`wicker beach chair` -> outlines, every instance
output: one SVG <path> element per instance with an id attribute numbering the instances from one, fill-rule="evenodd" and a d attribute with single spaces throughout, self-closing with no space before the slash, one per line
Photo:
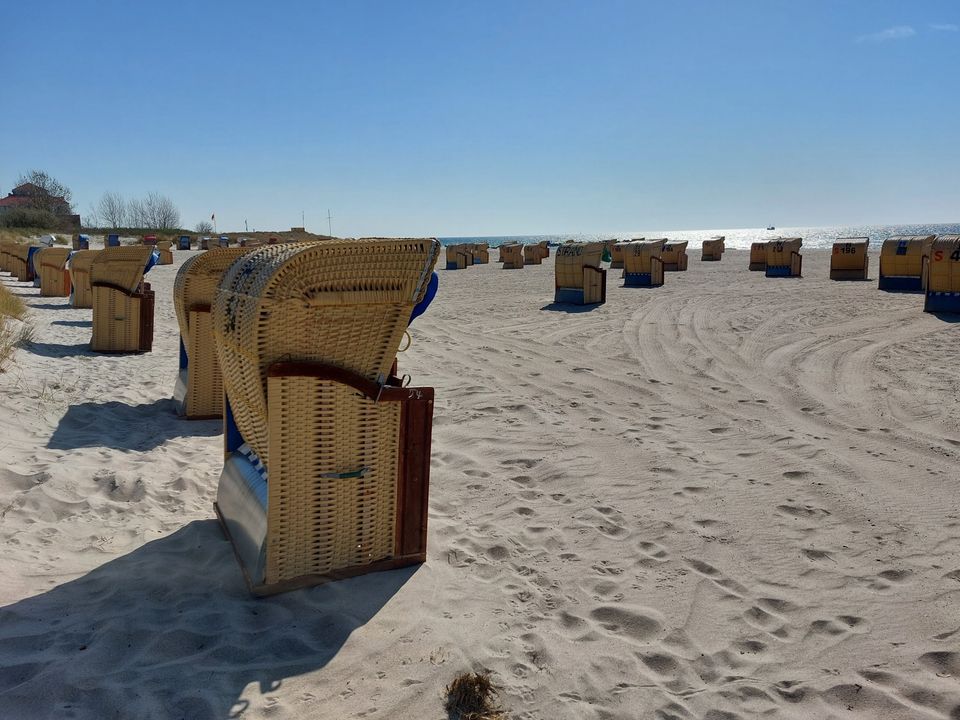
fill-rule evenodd
<path id="1" fill-rule="evenodd" d="M 751 271 L 765 271 L 766 267 L 766 262 L 767 242 L 765 241 L 751 243 L 749 263 L 748 269 Z"/>
<path id="2" fill-rule="evenodd" d="M 170 241 L 156 241 L 156 247 L 159 255 L 159 259 L 156 265 L 166 265 L 173 264 L 173 243 Z"/>
<path id="3" fill-rule="evenodd" d="M 837 239 L 832 248 L 829 276 L 830 280 L 868 280 L 869 257 L 868 253 L 870 241 L 868 237 L 848 237 Z"/>
<path id="4" fill-rule="evenodd" d="M 604 249 L 603 242 L 563 244 L 556 250 L 555 275 L 555 293 L 554 302 L 582 305 L 603 304 L 606 299 L 606 270 L 601 267 L 601 259 Z"/>
<path id="5" fill-rule="evenodd" d="M 800 251 L 802 244 L 802 238 L 776 238 L 767 242 L 765 252 L 765 277 L 802 277 L 802 258 Z"/>
<path id="6" fill-rule="evenodd" d="M 93 298 L 93 326 L 91 349 L 96 352 L 149 352 L 152 348 L 155 295 L 143 278 L 149 264 L 155 260 L 153 247 L 140 245 L 131 245 L 123 247 L 111 247 L 101 251 L 91 264 L 90 276 Z"/>
<path id="7" fill-rule="evenodd" d="M 643 242 L 645 238 L 636 238 L 629 241 L 614 241 L 611 246 L 611 256 L 612 258 L 610 266 L 611 269 L 622 269 L 624 266 L 624 248 L 631 242 Z"/>
<path id="8" fill-rule="evenodd" d="M 426 295 L 441 246 L 435 239 L 364 239 L 262 246 L 232 265 L 223 278 L 212 306 L 213 331 L 227 399 L 225 410 L 225 461 L 218 488 L 216 510 L 253 593 L 269 594 L 363 573 L 424 562 L 433 399 L 433 388 L 403 388 L 388 375 L 415 307 Z"/>
<path id="9" fill-rule="evenodd" d="M 71 254 L 67 266 L 71 283 L 71 305 L 75 308 L 93 308 L 93 295 L 91 283 L 91 266 L 94 260 L 102 251 L 98 250 L 81 250 Z"/>
<path id="10" fill-rule="evenodd" d="M 688 244 L 687 240 L 677 242 L 666 242 L 663 247 L 661 257 L 664 267 L 664 271 L 686 271 L 688 264 L 688 257 L 686 250 Z"/>
<path id="11" fill-rule="evenodd" d="M 489 264 L 489 245 L 486 243 L 477 243 L 472 244 L 473 260 L 474 264 Z"/>
<path id="12" fill-rule="evenodd" d="M 33 282 L 36 276 L 34 270 L 33 257 L 35 253 L 41 249 L 40 245 L 16 244 L 12 247 L 11 267 L 11 274 L 14 275 L 19 282 Z"/>
<path id="13" fill-rule="evenodd" d="M 474 264 L 474 253 L 471 245 L 467 244 L 455 244 L 445 246 L 445 258 L 446 262 L 445 267 L 448 270 L 464 269 L 470 267 Z"/>
<path id="14" fill-rule="evenodd" d="M 76 234 L 72 240 L 72 248 L 76 251 L 89 249 L 89 244 L 90 240 L 88 235 L 84 234 Z"/>
<path id="15" fill-rule="evenodd" d="M 525 263 L 523 250 L 524 246 L 518 243 L 512 243 L 499 246 L 499 260 L 502 264 L 502 269 L 522 269 Z"/>
<path id="16" fill-rule="evenodd" d="M 121 246 L 119 234 L 108 234 L 107 238 L 106 238 L 104 243 L 104 247 L 117 247 Z"/>
<path id="17" fill-rule="evenodd" d="M 703 241 L 702 248 L 701 261 L 720 261 L 725 250 L 725 236 L 717 236 Z"/>
<path id="18" fill-rule="evenodd" d="M 623 249 L 624 267 L 624 287 L 658 287 L 664 285 L 664 265 L 661 258 L 665 239 L 634 241 L 626 244 Z"/>
<path id="19" fill-rule="evenodd" d="M 175 279 L 173 297 L 180 333 L 179 372 L 174 391 L 174 398 L 179 414 L 190 419 L 206 419 L 223 417 L 223 393 L 222 376 L 214 344 L 211 315 L 211 308 L 220 281 L 231 264 L 252 250 L 245 248 L 216 248 L 188 259 L 180 268 Z"/>
<path id="20" fill-rule="evenodd" d="M 939 313 L 960 313 L 960 234 L 939 235 L 932 244 L 929 265 L 929 269 L 925 291 L 924 311 Z"/>
<path id="21" fill-rule="evenodd" d="M 894 292 L 922 292 L 926 290 L 930 256 L 935 239 L 935 235 L 899 235 L 885 239 L 881 247 L 878 285 L 878 289 Z"/>
<path id="22" fill-rule="evenodd" d="M 16 243 L 12 241 L 0 241 L 0 272 L 10 272 L 10 267 L 12 263 L 12 253 L 13 247 Z"/>
<path id="23" fill-rule="evenodd" d="M 34 257 L 34 264 L 40 280 L 40 295 L 47 297 L 66 297 L 70 296 L 71 280 L 66 265 L 72 250 L 66 247 L 49 247 L 38 250 Z"/>
<path id="24" fill-rule="evenodd" d="M 191 237 L 188 235 L 182 235 L 178 237 L 177 250 L 191 250 Z"/>
<path id="25" fill-rule="evenodd" d="M 539 244 L 525 244 L 523 247 L 523 259 L 525 265 L 541 265 L 544 257 L 543 250 Z"/>

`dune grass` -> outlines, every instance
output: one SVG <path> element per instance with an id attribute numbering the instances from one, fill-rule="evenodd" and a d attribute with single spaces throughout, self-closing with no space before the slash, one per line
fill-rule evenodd
<path id="1" fill-rule="evenodd" d="M 26 324 L 9 322 L 12 320 L 21 322 L 26 314 L 26 307 L 19 297 L 12 294 L 7 288 L 0 284 L 0 372 L 4 371 L 15 349 L 30 341 L 32 334 L 32 327 Z"/>

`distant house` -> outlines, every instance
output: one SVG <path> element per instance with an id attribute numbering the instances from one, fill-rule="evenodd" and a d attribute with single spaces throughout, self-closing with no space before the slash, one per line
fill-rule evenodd
<path id="1" fill-rule="evenodd" d="M 32 183 L 24 183 L 14 188 L 6 197 L 0 199 L 0 214 L 17 210 L 41 209 L 49 211 L 58 216 L 61 220 L 59 229 L 64 231 L 79 232 L 80 220 L 79 215 L 72 214 L 70 205 L 64 197 L 50 195 L 46 190 Z"/>

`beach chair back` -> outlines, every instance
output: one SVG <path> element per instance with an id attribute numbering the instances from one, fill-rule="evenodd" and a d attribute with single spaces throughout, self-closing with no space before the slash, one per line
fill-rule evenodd
<path id="1" fill-rule="evenodd" d="M 929 270 L 926 287 L 924 311 L 932 312 L 960 313 L 960 234 L 938 235 L 930 249 Z"/>
<path id="2" fill-rule="evenodd" d="M 664 268 L 662 258 L 663 247 L 666 243 L 666 239 L 650 239 L 652 240 L 633 241 L 626 244 L 623 250 L 624 262 L 624 287 L 658 287 L 664 284 Z"/>
<path id="3" fill-rule="evenodd" d="M 686 251 L 688 241 L 668 241 L 664 243 L 661 258 L 664 264 L 664 271 L 687 271 L 688 257 Z"/>
<path id="4" fill-rule="evenodd" d="M 800 253 L 802 238 L 776 238 L 766 242 L 765 263 L 765 273 L 767 277 L 801 277 L 802 259 Z"/>
<path id="5" fill-rule="evenodd" d="M 606 272 L 600 264 L 605 245 L 599 241 L 590 243 L 574 243 L 564 244 L 557 248 L 555 266 L 555 292 L 554 303 L 569 303 L 581 305 L 600 304 L 604 303 L 606 298 Z"/>
<path id="6" fill-rule="evenodd" d="M 870 240 L 866 237 L 846 237 L 837 239 L 832 248 L 829 276 L 831 280 L 866 280 L 868 276 L 869 257 L 868 253 Z"/>
<path id="7" fill-rule="evenodd" d="M 720 261 L 725 248 L 725 236 L 717 236 L 703 241 L 702 248 L 701 261 Z"/>
<path id="8" fill-rule="evenodd" d="M 636 238 L 629 241 L 613 241 L 611 249 L 611 256 L 612 258 L 610 266 L 611 269 L 622 269 L 624 266 L 624 251 L 627 245 L 631 242 L 642 242 L 645 238 Z"/>
<path id="9" fill-rule="evenodd" d="M 105 241 L 105 247 L 117 247 L 121 246 L 119 234 L 108 234 L 108 235 Z"/>
<path id="10" fill-rule="evenodd" d="M 926 286 L 926 276 L 930 254 L 935 240 L 935 235 L 899 235 L 885 239 L 881 247 L 879 269 L 879 289 L 890 291 L 909 292 L 922 292 Z"/>
<path id="11" fill-rule="evenodd" d="M 766 269 L 767 241 L 759 241 L 751 244 L 749 262 L 749 271 L 763 271 Z"/>
<path id="12" fill-rule="evenodd" d="M 510 243 L 499 247 L 499 260 L 502 264 L 503 269 L 522 269 L 525 263 L 524 252 L 524 246 L 518 243 Z"/>
<path id="13" fill-rule="evenodd" d="M 181 235 L 178 239 L 178 246 L 177 246 L 179 250 L 191 250 L 191 240 L 190 236 L 186 235 Z"/>
<path id="14" fill-rule="evenodd" d="M 75 308 L 93 308 L 93 298 L 91 282 L 91 267 L 94 260 L 102 250 L 80 250 L 71 255 L 68 262 L 68 270 L 70 274 L 71 286 L 71 305 Z"/>
<path id="15" fill-rule="evenodd" d="M 50 247 L 38 250 L 34 260 L 34 265 L 39 275 L 40 280 L 41 296 L 52 297 L 68 297 L 70 293 L 70 279 L 69 272 L 66 268 L 67 260 L 73 251 L 66 247 Z"/>

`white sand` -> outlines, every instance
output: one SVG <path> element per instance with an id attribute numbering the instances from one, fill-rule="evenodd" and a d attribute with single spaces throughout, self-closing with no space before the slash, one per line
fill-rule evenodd
<path id="1" fill-rule="evenodd" d="M 400 358 L 402 371 L 437 389 L 428 563 L 416 569 L 368 576 L 260 601 L 251 598 L 211 512 L 222 454 L 218 423 L 179 421 L 169 399 L 177 369 L 177 332 L 170 292 L 183 253 L 147 276 L 158 294 L 155 351 L 143 356 L 100 356 L 88 352 L 90 314 L 3 277 L 31 306 L 37 341 L 0 380 L 0 718 L 441 718 L 444 685 L 465 669 L 491 669 L 513 718 L 864 718 L 960 718 L 960 325 L 921 313 L 921 296 L 881 293 L 874 283 L 836 283 L 826 279 L 828 253 L 807 251 L 802 280 L 771 279 L 746 271 L 746 252 L 729 251 L 721 263 L 701 263 L 693 251 L 688 273 L 670 274 L 663 289 L 624 289 L 611 271 L 607 305 L 585 312 L 552 309 L 553 263 L 511 272 L 495 264 L 441 274 L 441 291 L 431 310 L 414 324 L 414 347 Z"/>

